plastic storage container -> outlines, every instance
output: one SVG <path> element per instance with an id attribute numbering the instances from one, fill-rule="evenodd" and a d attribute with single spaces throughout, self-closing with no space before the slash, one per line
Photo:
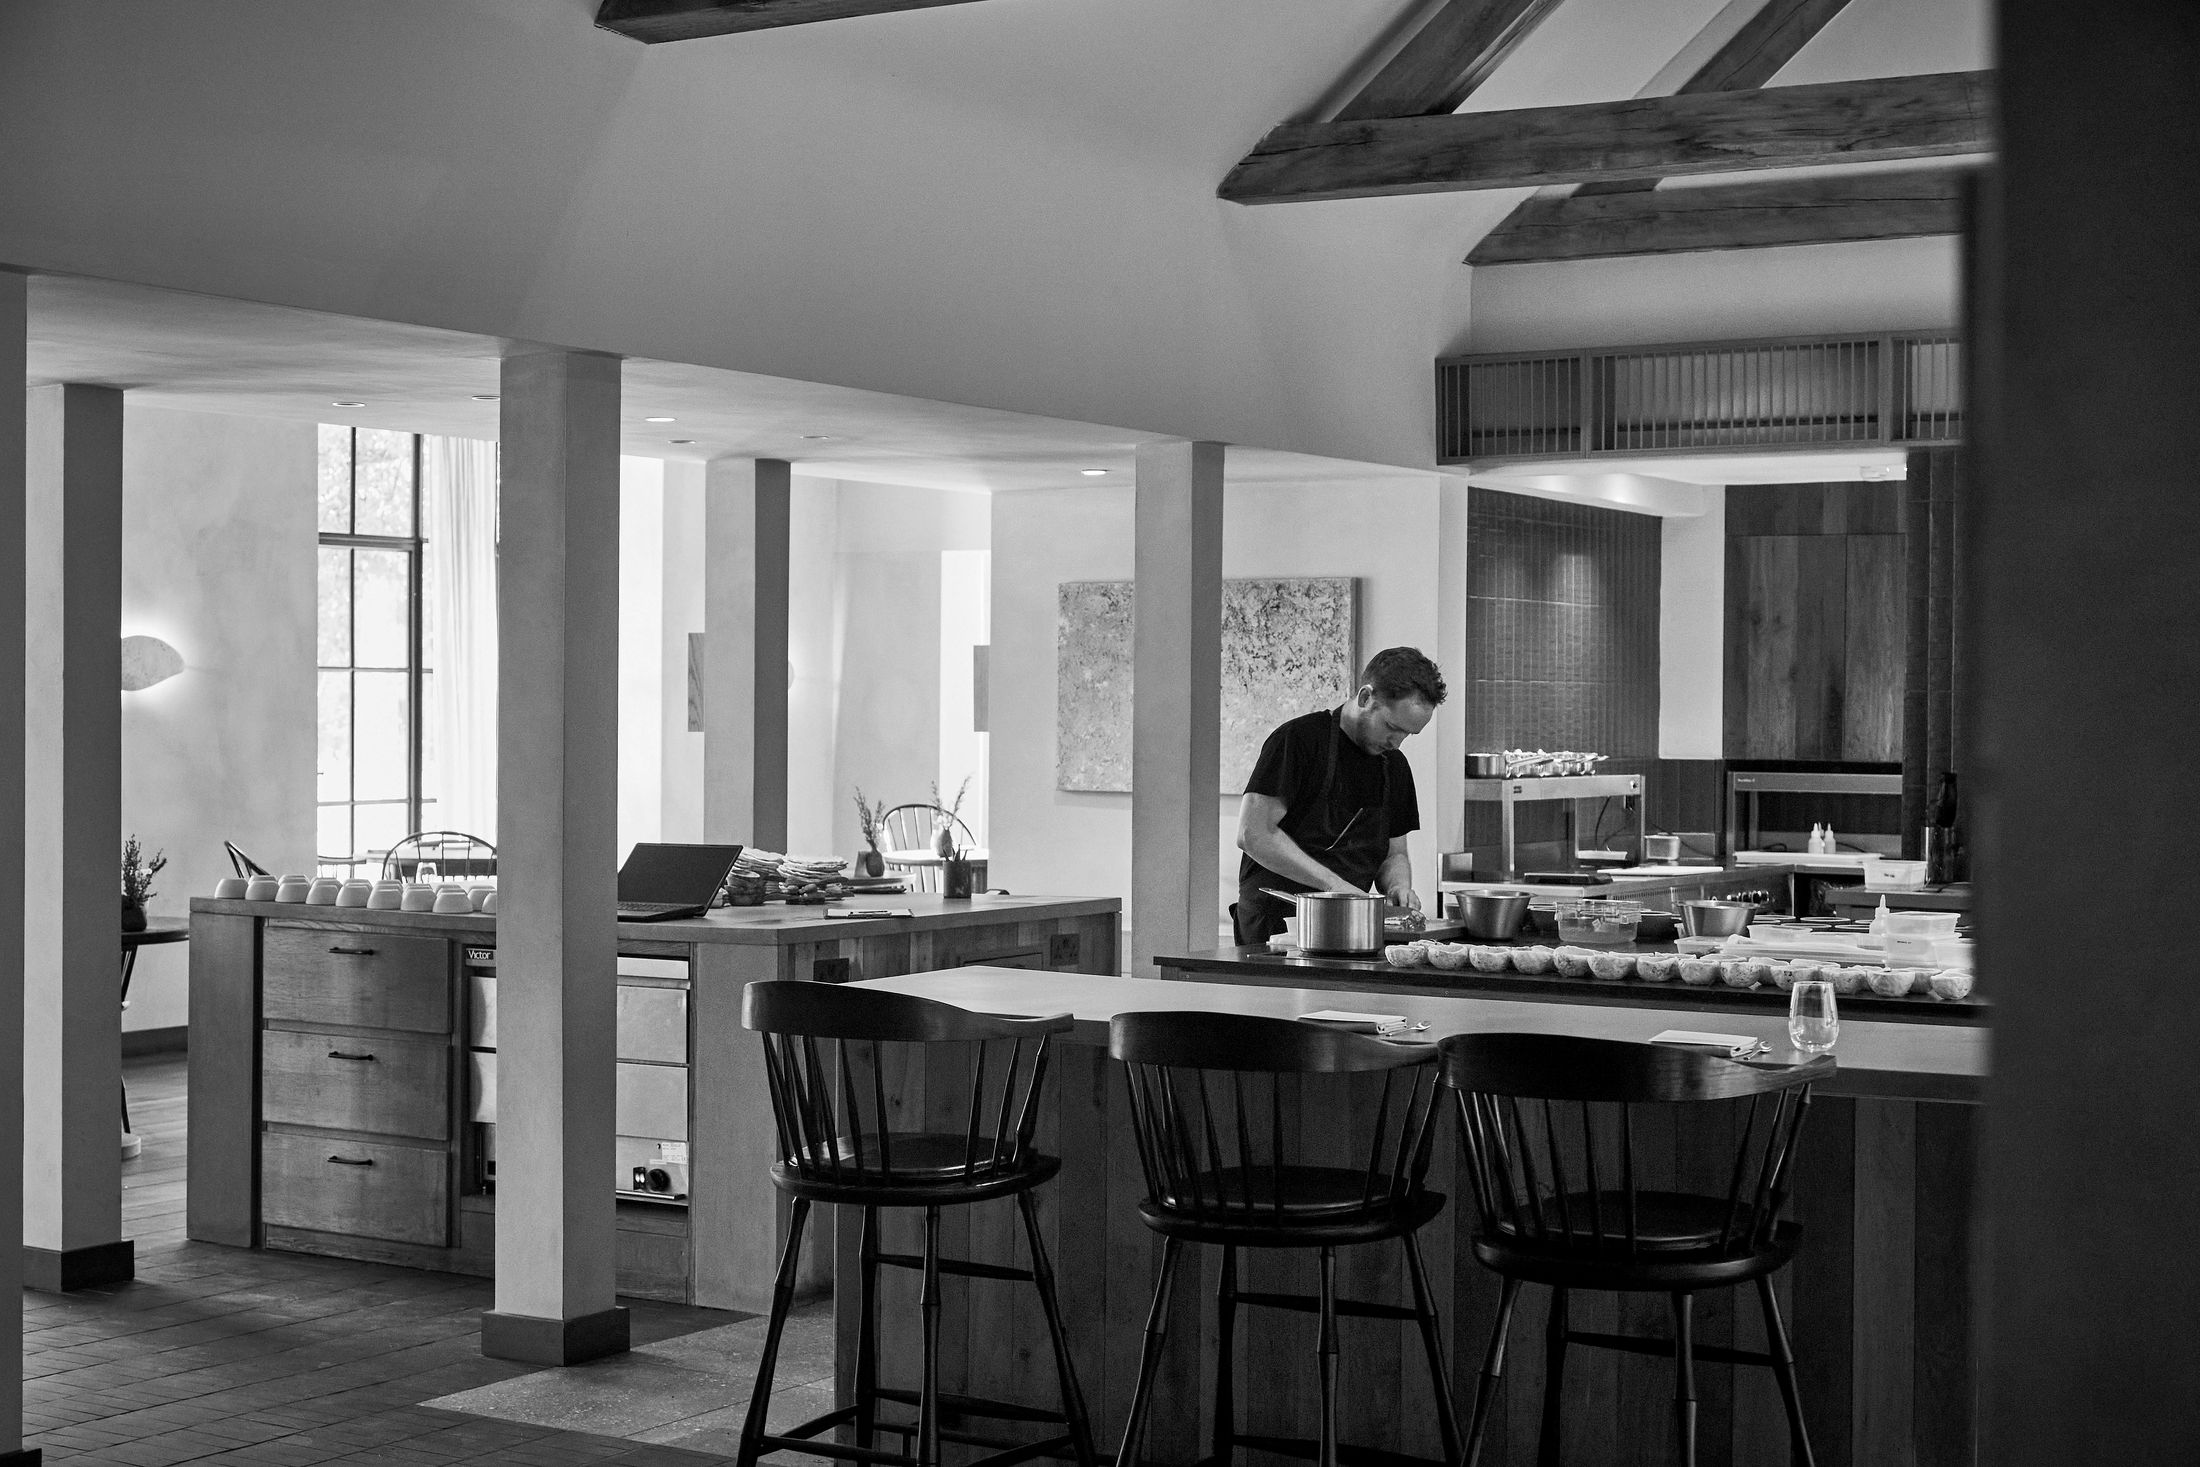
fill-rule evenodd
<path id="1" fill-rule="evenodd" d="M 1903 860 L 1867 854 L 1863 861 L 1864 889 L 1888 891 L 1921 889 L 1925 885 L 1926 862 L 1919 860 Z"/>
<path id="2" fill-rule="evenodd" d="M 1634 942 L 1643 906 L 1639 902 L 1619 900 L 1586 900 L 1581 902 L 1560 903 L 1556 909 L 1557 931 L 1562 943 L 1608 946 Z"/>

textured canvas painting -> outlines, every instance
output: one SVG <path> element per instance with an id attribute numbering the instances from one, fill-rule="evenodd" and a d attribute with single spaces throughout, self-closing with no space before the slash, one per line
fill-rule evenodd
<path id="1" fill-rule="evenodd" d="M 1347 577 L 1225 580 L 1222 606 L 1221 789 L 1239 794 L 1268 731 L 1287 718 L 1337 704 L 1350 689 L 1358 669 L 1356 580 Z M 1133 583 L 1129 582 L 1063 582 L 1058 589 L 1057 785 L 1066 791 L 1122 792 L 1131 789 Z"/>

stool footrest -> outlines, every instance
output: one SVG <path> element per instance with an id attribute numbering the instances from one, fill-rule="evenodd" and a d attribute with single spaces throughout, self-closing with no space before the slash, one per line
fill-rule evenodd
<path id="1" fill-rule="evenodd" d="M 1034 1277 L 1030 1271 L 997 1265 L 943 1258 L 937 1261 L 938 1272 L 946 1275 L 985 1278 L 1016 1282 L 1032 1282 Z M 881 1265 L 919 1271 L 925 1267 L 920 1255 L 880 1253 L 875 1260 Z"/>
<path id="2" fill-rule="evenodd" d="M 1565 1338 L 1571 1343 L 1671 1359 L 1674 1353 L 1674 1340 L 1652 1336 L 1627 1336 L 1590 1332 L 1568 1331 Z M 1723 1346 L 1692 1342 L 1691 1353 L 1694 1359 L 1705 1362 L 1773 1366 L 1778 1363 L 1772 1355 L 1762 1352 L 1741 1350 Z"/>
<path id="3" fill-rule="evenodd" d="M 1421 1317 L 1414 1310 L 1398 1306 L 1339 1298 L 1334 1305 L 1335 1313 L 1340 1316 L 1390 1319 L 1411 1322 Z M 1239 1303 L 1309 1313 L 1319 1313 L 1320 1302 L 1317 1296 L 1245 1292 L 1239 1292 L 1232 1297 Z"/>
<path id="4" fill-rule="evenodd" d="M 1339 1442 L 1336 1448 L 1338 1462 L 1344 1467 L 1448 1467 L 1443 1459 L 1421 1457 L 1382 1449 Z M 1306 1460 L 1318 1461 L 1320 1457 L 1319 1443 L 1310 1439 L 1244 1435 L 1231 1437 L 1231 1445 Z M 1220 1463 L 1221 1458 L 1209 1458 L 1210 1462 Z"/>
<path id="5" fill-rule="evenodd" d="M 941 1412 L 990 1419 L 1020 1421 L 1038 1424 L 1065 1425 L 1067 1421 L 1062 1412 L 980 1397 L 973 1397 L 941 1392 L 937 1399 Z M 874 1389 L 876 1398 L 918 1407 L 922 1402 L 918 1391 L 877 1385 Z"/>

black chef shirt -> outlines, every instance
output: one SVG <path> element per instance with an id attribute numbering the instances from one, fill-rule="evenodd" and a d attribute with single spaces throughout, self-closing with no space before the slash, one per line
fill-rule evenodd
<path id="1" fill-rule="evenodd" d="M 1282 723 L 1268 735 L 1246 784 L 1246 792 L 1274 797 L 1286 806 L 1285 826 L 1321 794 L 1330 738 L 1337 739 L 1337 761 L 1333 797 L 1347 810 L 1377 804 L 1382 798 L 1384 763 L 1389 765 L 1388 837 L 1395 838 L 1419 828 L 1417 796 L 1409 763 L 1400 749 L 1378 756 L 1367 754 L 1339 729 L 1335 710 L 1319 710 Z M 1248 881 L 1263 869 L 1248 855 L 1241 857 L 1240 884 Z M 1320 863 L 1320 852 L 1308 850 L 1308 856 Z"/>

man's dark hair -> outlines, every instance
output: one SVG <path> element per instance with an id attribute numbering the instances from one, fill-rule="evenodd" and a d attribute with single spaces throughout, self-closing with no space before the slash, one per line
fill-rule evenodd
<path id="1" fill-rule="evenodd" d="M 1382 650 L 1370 659 L 1361 675 L 1360 685 L 1372 687 L 1377 696 L 1386 701 L 1393 701 L 1416 694 L 1433 707 L 1444 703 L 1447 690 L 1439 669 L 1416 648 L 1401 646 Z"/>

